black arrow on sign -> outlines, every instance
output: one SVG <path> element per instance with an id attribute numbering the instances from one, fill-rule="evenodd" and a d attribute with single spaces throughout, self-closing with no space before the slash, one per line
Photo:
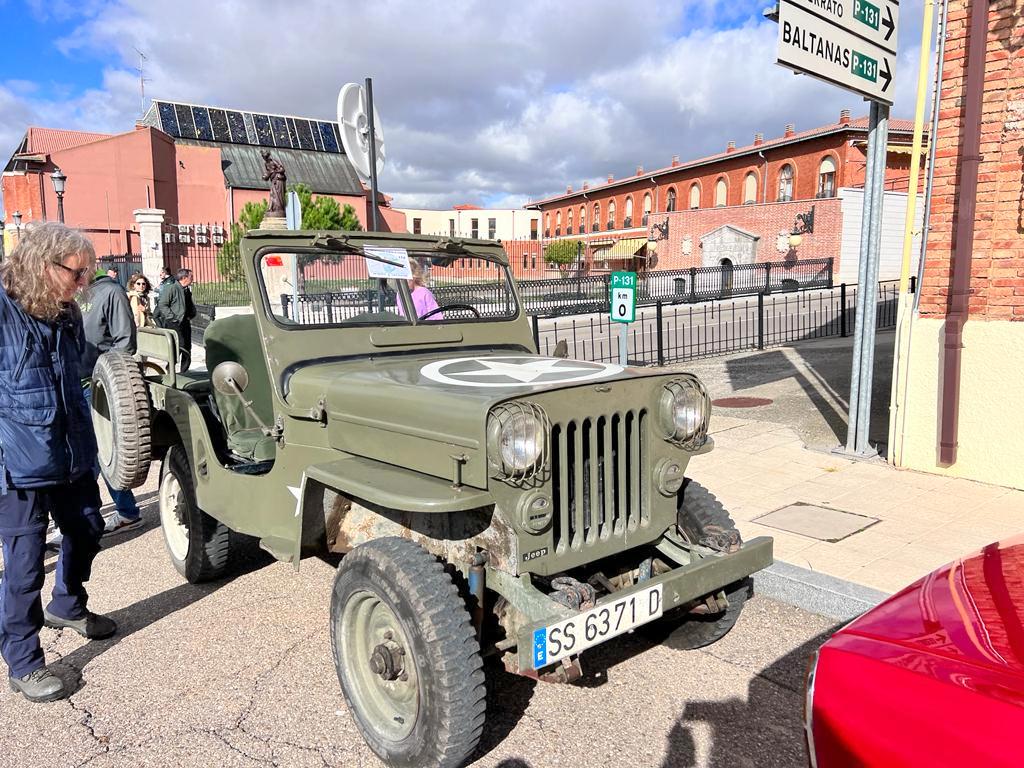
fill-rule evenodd
<path id="1" fill-rule="evenodd" d="M 881 73 L 884 79 L 884 83 L 882 87 L 883 92 L 885 92 L 889 86 L 891 82 L 892 78 L 892 74 L 889 66 L 887 57 L 883 57 L 884 69 Z"/>
<path id="2" fill-rule="evenodd" d="M 888 31 L 885 36 L 884 40 L 888 41 L 892 35 L 895 29 L 895 25 L 892 14 L 891 8 L 887 3 L 886 5 L 887 19 L 882 19 L 882 26 L 888 29 Z"/>

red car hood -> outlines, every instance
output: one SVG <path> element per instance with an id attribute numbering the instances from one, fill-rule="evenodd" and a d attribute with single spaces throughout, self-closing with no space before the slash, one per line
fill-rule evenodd
<path id="1" fill-rule="evenodd" d="M 854 635 L 883 641 L 974 666 L 986 667 L 1004 674 L 1024 676 L 1024 535 L 993 544 L 937 570 L 893 596 L 840 631 L 837 635 Z"/>

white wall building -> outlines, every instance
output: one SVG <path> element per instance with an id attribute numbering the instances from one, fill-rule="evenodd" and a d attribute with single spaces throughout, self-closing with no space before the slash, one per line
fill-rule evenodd
<path id="1" fill-rule="evenodd" d="M 539 238 L 541 213 L 535 210 L 513 209 L 484 209 L 471 206 L 457 206 L 447 210 L 414 209 L 404 208 L 397 209 L 405 214 L 407 232 L 458 237 L 506 240 Z"/>

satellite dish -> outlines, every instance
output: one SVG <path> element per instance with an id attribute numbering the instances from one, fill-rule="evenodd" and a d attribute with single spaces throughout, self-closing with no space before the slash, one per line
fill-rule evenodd
<path id="1" fill-rule="evenodd" d="M 347 83 L 339 92 L 337 108 L 337 114 L 343 148 L 350 161 L 364 181 L 370 179 L 370 151 L 369 118 L 365 88 L 356 83 Z M 385 144 L 379 114 L 374 106 L 373 117 L 376 148 L 377 174 L 381 172 L 385 163 Z"/>

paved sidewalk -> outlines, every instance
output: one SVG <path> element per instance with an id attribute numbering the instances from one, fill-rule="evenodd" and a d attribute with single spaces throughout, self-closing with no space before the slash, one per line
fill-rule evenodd
<path id="1" fill-rule="evenodd" d="M 775 559 L 892 593 L 943 564 L 998 539 L 1024 533 L 1024 492 L 970 481 L 893 468 L 881 461 L 862 462 L 807 448 L 792 428 L 774 423 L 734 418 L 716 409 L 711 418 L 711 432 L 717 445 L 714 450 L 691 461 L 689 474 L 718 496 L 729 510 L 745 538 L 768 534 L 775 539 Z M 768 513 L 796 503 L 812 504 L 878 519 L 867 528 L 834 543 L 769 527 L 756 520 Z"/>

